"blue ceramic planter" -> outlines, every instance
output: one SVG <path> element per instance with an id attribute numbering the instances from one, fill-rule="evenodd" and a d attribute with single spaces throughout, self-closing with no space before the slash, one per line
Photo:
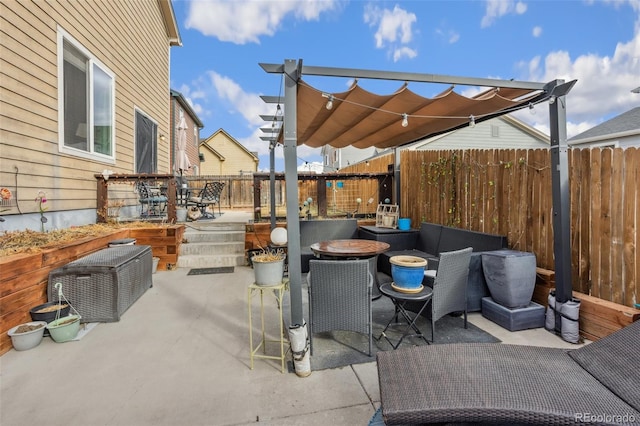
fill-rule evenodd
<path id="1" fill-rule="evenodd" d="M 395 287 L 410 290 L 418 290 L 422 288 L 422 283 L 424 276 L 424 271 L 427 264 L 426 260 L 422 258 L 414 256 L 394 256 L 390 258 L 393 283 Z"/>

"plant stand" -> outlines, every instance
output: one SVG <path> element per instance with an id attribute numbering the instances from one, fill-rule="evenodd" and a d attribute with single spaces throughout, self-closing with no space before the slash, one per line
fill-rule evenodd
<path id="1" fill-rule="evenodd" d="M 282 308 L 283 295 L 288 288 L 288 280 L 283 280 L 280 284 L 269 286 L 258 285 L 253 282 L 248 288 L 249 335 L 250 351 L 250 369 L 253 370 L 254 362 L 254 358 L 281 360 L 281 372 L 284 373 L 285 369 L 285 360 L 288 349 L 285 352 L 285 343 L 289 341 L 285 338 L 284 331 L 284 326 Z M 272 291 L 275 297 L 278 311 L 279 333 L 279 340 L 270 340 L 265 338 L 264 303 L 264 291 Z M 259 292 L 260 298 L 261 339 L 257 346 L 254 347 L 253 338 L 253 328 L 252 305 L 253 296 Z M 266 355 L 266 343 L 278 343 L 280 347 L 279 355 Z M 257 353 L 262 347 L 262 354 Z"/>

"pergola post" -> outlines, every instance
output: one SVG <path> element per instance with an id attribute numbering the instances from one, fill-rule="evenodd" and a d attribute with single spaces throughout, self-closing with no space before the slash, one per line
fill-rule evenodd
<path id="1" fill-rule="evenodd" d="M 286 194 L 287 242 L 289 259 L 288 270 L 289 278 L 291 317 L 291 325 L 304 325 L 302 294 L 302 278 L 300 258 L 301 253 L 300 244 L 300 232 L 298 202 L 297 149 L 297 86 L 300 75 L 298 64 L 293 60 L 284 60 L 285 96 L 284 145 L 285 181 Z"/>
<path id="2" fill-rule="evenodd" d="M 572 299 L 571 257 L 570 240 L 570 203 L 568 165 L 568 148 L 566 140 L 566 109 L 565 96 L 558 96 L 554 102 L 549 102 L 551 160 L 552 182 L 553 212 L 554 252 L 556 287 L 556 299 L 560 304 Z"/>

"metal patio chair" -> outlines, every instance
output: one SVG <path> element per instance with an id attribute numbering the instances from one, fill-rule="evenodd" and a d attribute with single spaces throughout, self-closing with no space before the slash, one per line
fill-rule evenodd
<path id="1" fill-rule="evenodd" d="M 136 189 L 141 207 L 140 217 L 143 218 L 148 217 L 161 216 L 166 209 L 168 198 L 158 190 L 157 192 L 154 192 L 147 182 L 138 181 L 136 184 Z"/>
<path id="2" fill-rule="evenodd" d="M 220 200 L 221 193 L 225 185 L 225 182 L 207 182 L 203 188 L 198 194 L 197 196 L 191 196 L 187 201 L 187 206 L 194 205 L 198 207 L 201 211 L 203 218 L 215 219 L 215 215 L 212 208 L 212 213 L 207 212 L 206 210 L 208 206 L 213 206 L 218 205 L 219 215 L 221 215 Z"/>

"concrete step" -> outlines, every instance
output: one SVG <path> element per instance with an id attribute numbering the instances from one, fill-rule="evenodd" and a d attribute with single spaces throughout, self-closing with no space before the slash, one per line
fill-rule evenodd
<path id="1" fill-rule="evenodd" d="M 178 260 L 178 267 L 189 268 L 201 268 L 246 265 L 245 252 L 245 223 L 195 221 L 187 224 L 184 235 L 183 242 L 180 247 L 180 254 Z"/>
<path id="2" fill-rule="evenodd" d="M 245 245 L 243 240 L 239 242 L 195 242 L 183 243 L 180 247 L 180 256 L 187 255 L 209 255 L 232 254 L 240 254 L 244 255 L 244 249 Z"/>
<path id="3" fill-rule="evenodd" d="M 183 239 L 186 243 L 196 243 L 209 242 L 213 243 L 234 242 L 238 242 L 244 244 L 245 238 L 245 230 L 240 231 L 218 230 L 210 230 L 200 231 L 192 230 L 188 232 L 185 231 Z"/>
<path id="4" fill-rule="evenodd" d="M 183 268 L 203 268 L 212 267 L 235 266 L 242 266 L 246 265 L 246 262 L 244 254 L 221 254 L 216 256 L 206 255 L 188 255 L 184 256 L 180 255 L 178 259 L 178 267 Z"/>
<path id="5" fill-rule="evenodd" d="M 196 221 L 192 222 L 185 223 L 185 234 L 196 232 L 217 232 L 228 231 L 226 232 L 239 231 L 244 232 L 246 228 L 245 224 L 241 223 L 227 222 L 228 223 L 218 222 L 203 222 Z"/>

